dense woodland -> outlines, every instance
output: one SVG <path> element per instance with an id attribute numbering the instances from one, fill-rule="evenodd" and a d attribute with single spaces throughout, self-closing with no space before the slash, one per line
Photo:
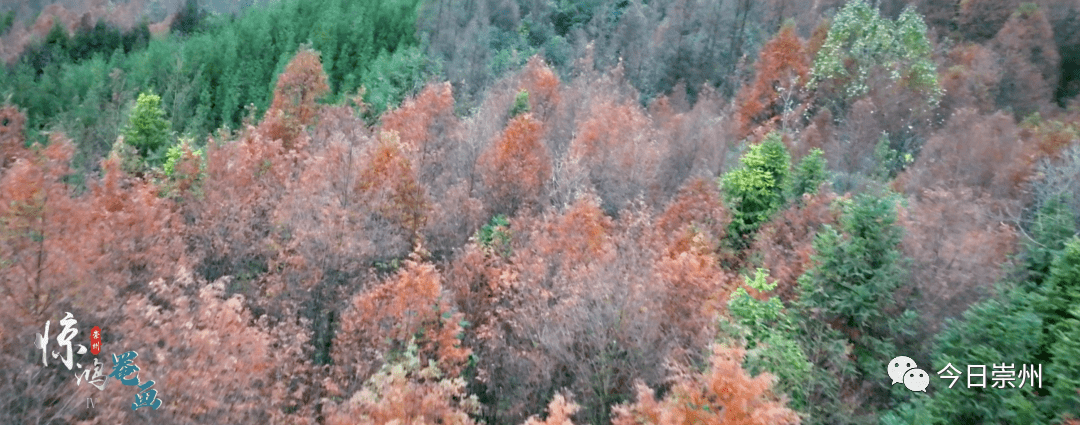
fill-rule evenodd
<path id="1" fill-rule="evenodd" d="M 283 0 L 227 10 L 188 0 L 168 10 L 158 2 L 100 2 L 1 9 L 0 210 L 0 423 L 21 424 L 387 424 L 1080 424 L 1080 3 L 1070 0 L 841 1 L 653 0 Z M 79 320 L 79 343 L 93 325 L 103 329 L 102 358 L 135 349 L 142 376 L 155 380 L 161 409 L 130 409 L 136 390 L 113 381 L 103 390 L 80 384 L 58 360 L 43 366 L 33 336 L 67 312 Z M 1042 364 L 1041 387 L 967 388 L 936 376 L 947 365 Z M 910 357 L 933 377 L 925 394 L 892 384 L 885 365 L 899 354 Z"/>

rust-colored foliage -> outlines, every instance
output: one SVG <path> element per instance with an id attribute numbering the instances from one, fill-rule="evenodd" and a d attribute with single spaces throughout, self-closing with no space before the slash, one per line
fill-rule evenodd
<path id="1" fill-rule="evenodd" d="M 453 113 L 453 105 L 454 101 L 451 84 L 447 83 L 428 84 L 415 98 L 406 99 L 400 107 L 387 112 L 382 117 L 382 131 L 396 131 L 400 137 L 401 143 L 407 146 L 411 150 L 419 152 L 433 152 L 438 145 L 446 135 L 441 133 L 452 130 L 457 123 Z M 439 158 L 430 158 L 432 162 Z"/>
<path id="2" fill-rule="evenodd" d="M 557 241 L 553 240 L 551 245 L 540 244 L 539 248 L 548 252 L 558 252 L 563 259 L 562 264 L 573 265 L 586 263 L 600 256 L 602 251 L 607 248 L 608 238 L 612 225 L 611 219 L 604 214 L 599 205 L 594 199 L 584 198 L 568 209 L 549 230 Z"/>
<path id="3" fill-rule="evenodd" d="M 667 335 L 676 339 L 681 347 L 699 347 L 705 345 L 711 335 L 709 330 L 730 294 L 736 286 L 737 279 L 736 274 L 720 268 L 719 258 L 713 251 L 713 245 L 705 243 L 701 233 L 690 242 L 689 249 L 670 257 L 666 256 L 655 260 L 656 264 L 652 266 L 661 290 L 662 309 L 664 314 L 662 327 Z"/>
<path id="4" fill-rule="evenodd" d="M 451 86 L 448 82 L 427 85 L 416 97 L 405 100 L 401 107 L 387 112 L 382 117 L 382 130 L 398 132 L 405 151 L 413 161 L 418 181 L 432 194 L 442 194 L 431 198 L 430 214 L 424 229 L 425 240 L 434 253 L 445 253 L 462 245 L 483 219 L 483 207 L 471 191 L 477 154 L 478 146 L 471 146 L 464 141 L 464 127 L 454 114 L 454 100 Z"/>
<path id="5" fill-rule="evenodd" d="M 416 371 L 407 370 L 399 365 L 390 371 L 373 377 L 366 388 L 357 392 L 340 406 L 329 405 L 326 409 L 326 425 L 358 425 L 409 424 L 470 425 L 475 423 L 469 415 L 475 410 L 475 400 L 466 396 L 464 382 L 460 379 L 443 379 L 430 367 Z"/>
<path id="6" fill-rule="evenodd" d="M 720 242 L 726 234 L 726 229 L 731 219 L 729 211 L 725 208 L 717 186 L 714 182 L 703 178 L 696 178 L 686 183 L 662 214 L 657 217 L 656 230 L 668 245 L 668 255 L 672 257 L 691 250 L 692 244 L 699 243 L 714 250 L 720 246 Z"/>
<path id="7" fill-rule="evenodd" d="M 990 43 L 990 47 L 1000 55 L 1003 73 L 997 99 L 999 108 L 1011 107 L 1016 115 L 1022 118 L 1031 113 L 1046 109 L 1053 97 L 1060 75 L 1060 58 L 1055 42 L 1052 28 L 1043 10 L 1033 5 L 1028 4 L 1016 10 Z"/>
<path id="8" fill-rule="evenodd" d="M 282 140 L 282 147 L 287 150 L 298 148 L 304 145 L 304 140 L 298 140 L 304 127 L 314 122 L 317 110 L 316 100 L 328 91 L 327 77 L 321 63 L 319 53 L 303 46 L 286 67 L 284 71 L 278 78 L 272 102 L 264 120 L 260 126 L 260 132 L 271 140 Z"/>
<path id="9" fill-rule="evenodd" d="M 181 236 L 184 230 L 173 209 L 173 203 L 159 196 L 160 188 L 148 182 L 126 176 L 120 169 L 119 158 L 112 156 L 101 164 L 105 174 L 99 183 L 91 186 L 91 196 L 86 201 L 91 215 L 86 230 L 91 236 L 82 240 L 89 245 L 86 255 L 95 263 L 95 276 L 98 281 L 121 287 L 147 282 L 171 272 L 176 263 L 182 260 L 183 249 Z"/>
<path id="10" fill-rule="evenodd" d="M 548 406 L 548 415 L 546 419 L 542 421 L 535 416 L 529 418 L 523 425 L 572 425 L 571 416 L 580 409 L 580 406 L 567 400 L 562 394 L 556 394 Z"/>
<path id="11" fill-rule="evenodd" d="M 815 195 L 804 194 L 801 200 L 775 216 L 772 220 L 762 226 L 751 247 L 752 257 L 756 254 L 760 255 L 762 266 L 770 271 L 770 278 L 778 285 L 770 295 L 778 296 L 784 301 L 791 301 L 798 294 L 798 279 L 811 265 L 811 255 L 813 255 L 813 242 L 819 228 L 824 224 L 836 225 L 839 219 L 840 211 L 835 202 L 838 198 L 832 191 L 823 190 Z M 756 296 L 754 288 L 748 288 L 748 292 Z"/>
<path id="12" fill-rule="evenodd" d="M 17 158 L 23 157 L 27 157 L 28 152 L 25 146 L 25 142 L 23 135 L 26 118 L 15 106 L 7 105 L 0 108 L 0 171 L 14 163 Z"/>
<path id="13" fill-rule="evenodd" d="M 392 278 L 353 297 L 349 308 L 342 314 L 340 330 L 335 338 L 332 351 L 337 377 L 346 387 L 346 392 L 351 392 L 377 370 L 389 355 L 405 350 L 408 344 L 415 342 L 419 348 L 420 365 L 427 365 L 429 360 L 438 362 L 439 368 L 455 378 L 465 365 L 471 351 L 461 346 L 459 336 L 463 331 L 459 323 L 463 318 L 461 313 L 454 312 L 448 296 L 443 292 L 442 277 L 435 267 L 414 257 L 406 262 L 402 269 Z"/>
<path id="14" fill-rule="evenodd" d="M 476 333 L 466 341 L 478 352 L 478 388 L 493 404 L 485 418 L 496 422 L 518 421 L 541 410 L 546 402 L 541 395 L 566 387 L 583 407 L 576 417 L 578 421 L 607 421 L 608 400 L 632 395 L 631 382 L 638 378 L 660 386 L 664 360 L 688 361 L 711 340 L 713 323 L 734 278 L 720 268 L 715 246 L 699 236 L 678 250 L 676 240 L 697 225 L 702 233 L 721 232 L 727 219 L 713 186 L 703 180 L 688 186 L 674 206 L 655 224 L 650 210 L 639 205 L 622 211 L 617 221 L 606 216 L 596 198 L 585 195 L 562 213 L 514 219 L 509 230 L 512 255 L 507 258 L 490 254 L 472 244 L 451 265 L 448 277 L 468 320 L 475 325 Z M 518 380 L 506 381 L 500 376 L 518 376 Z"/>
<path id="15" fill-rule="evenodd" d="M 363 167 L 363 144 L 371 144 L 371 138 L 354 127 L 345 126 L 336 129 L 313 147 L 315 152 L 302 163 L 297 179 L 289 182 L 287 189 L 273 209 L 273 245 L 278 251 L 270 263 L 280 269 L 289 280 L 307 288 L 321 281 L 327 272 L 336 273 L 355 274 L 367 268 L 366 260 L 383 256 L 404 255 L 409 249 L 407 236 L 391 230 L 383 223 L 376 223 L 373 218 L 375 205 L 369 205 L 355 185 Z"/>
<path id="16" fill-rule="evenodd" d="M 511 120 L 498 140 L 480 156 L 478 166 L 482 173 L 485 184 L 489 191 L 490 203 L 497 212 L 514 212 L 520 208 L 533 209 L 543 206 L 545 189 L 552 175 L 551 157 L 546 147 L 541 141 L 543 125 L 530 114 L 523 114 Z"/>
<path id="17" fill-rule="evenodd" d="M 4 321 L 13 325 L 16 330 L 51 315 L 53 306 L 78 300 L 90 290 L 88 273 L 94 266 L 89 252 L 94 248 L 93 242 L 80 237 L 89 236 L 87 227 L 92 221 L 92 211 L 80 200 L 74 199 L 64 179 L 69 172 L 68 164 L 73 153 L 71 142 L 54 134 L 48 147 L 35 146 L 26 158 L 19 158 L 0 175 L 0 260 L 0 288 L 9 307 L 3 310 Z"/>
<path id="18" fill-rule="evenodd" d="M 547 121 L 558 107 L 561 99 L 560 92 L 560 79 L 538 54 L 529 59 L 520 76 L 522 89 L 526 90 L 529 94 L 530 109 L 536 118 L 543 122 Z"/>
<path id="19" fill-rule="evenodd" d="M 157 188 L 144 182 L 128 180 L 110 159 L 103 164 L 106 174 L 102 182 L 89 181 L 90 192 L 76 198 L 65 181 L 73 148 L 70 141 L 54 133 L 47 148 L 36 145 L 0 174 L 0 288 L 7 307 L 0 314 L 0 320 L 11 329 L 38 329 L 46 320 L 59 318 L 58 312 L 73 312 L 80 323 L 89 319 L 116 324 L 118 294 L 131 291 L 143 292 L 145 279 L 158 276 L 180 259 L 178 228 L 167 201 L 157 197 Z M 66 389 L 47 390 L 50 371 L 42 368 L 43 375 L 38 372 L 10 384 L 26 386 L 16 390 L 5 382 L 4 391 L 19 391 L 25 399 L 39 403 L 57 394 L 73 397 Z M 25 410 L 21 416 L 46 421 L 48 416 L 71 419 L 71 409 L 42 405 Z M 24 354 L 7 367 L 20 373 L 44 366 L 39 363 L 28 364 Z M 24 350 L 26 346 L 15 348 L 4 342 L 3 355 Z"/>
<path id="20" fill-rule="evenodd" d="M 196 278 L 182 266 L 173 277 L 149 282 L 149 294 L 132 296 L 118 309 L 124 318 L 119 325 L 106 331 L 116 335 L 123 335 L 123 339 L 109 346 L 108 351 L 119 354 L 132 349 L 139 354 L 134 362 L 139 366 L 140 381 L 154 380 L 158 397 L 163 400 L 161 408 L 153 413 L 158 420 L 174 423 L 237 423 L 269 420 L 282 421 L 286 415 L 281 411 L 289 393 L 283 382 L 274 380 L 274 374 L 296 372 L 290 368 L 301 354 L 299 347 L 306 343 L 304 334 L 294 329 L 292 335 L 273 335 L 260 324 L 253 325 L 254 317 L 245 309 L 242 295 L 226 296 L 224 290 L 230 278 L 223 278 L 212 283 Z M 93 424 L 122 423 L 132 413 L 123 409 L 98 409 Z M 111 381 L 106 390 L 113 393 L 109 396 L 134 401 L 130 388 Z M 271 345 L 279 344 L 276 350 Z"/>
<path id="21" fill-rule="evenodd" d="M 255 265 L 265 265 L 274 249 L 267 238 L 274 229 L 272 213 L 280 201 L 288 181 L 301 161 L 301 152 L 283 152 L 281 140 L 269 140 L 250 126 L 236 141 L 209 138 L 206 149 L 206 176 L 202 186 L 203 196 L 181 204 L 186 221 L 194 223 L 187 235 L 188 250 L 196 264 L 196 273 L 215 280 L 222 275 L 240 273 Z"/>
<path id="22" fill-rule="evenodd" d="M 418 182 L 415 171 L 396 134 L 383 132 L 371 147 L 366 164 L 357 178 L 356 189 L 366 204 L 384 219 L 403 230 L 411 242 L 415 244 L 419 242 L 420 231 L 426 223 L 430 207 L 430 203 L 425 188 Z"/>
<path id="23" fill-rule="evenodd" d="M 742 367 L 745 350 L 716 346 L 713 350 L 710 370 L 705 374 L 690 373 L 678 380 L 667 397 L 658 401 L 647 386 L 638 384 L 637 403 L 617 407 L 612 423 L 616 425 L 683 425 L 698 424 L 721 425 L 795 425 L 801 423 L 798 415 L 773 399 L 770 391 L 772 376 L 764 374 L 751 378 Z"/>
<path id="24" fill-rule="evenodd" d="M 180 226 L 171 210 L 171 202 L 158 197 L 158 187 L 143 181 L 130 179 L 119 170 L 115 158 L 103 162 L 104 179 L 87 181 L 89 192 L 76 197 L 66 180 L 71 171 L 68 165 L 74 151 L 71 141 L 54 132 L 47 147 L 36 145 L 29 149 L 23 149 L 9 166 L 0 170 L 0 293 L 8 307 L 0 311 L 0 320 L 11 329 L 37 329 L 47 320 L 63 316 L 58 312 L 73 312 L 78 321 L 99 320 L 103 326 L 117 322 L 117 299 L 122 293 L 145 292 L 145 281 L 171 270 L 175 261 L 181 261 Z M 16 391 L 33 405 L 15 415 L 42 421 L 73 419 L 73 410 L 45 401 L 61 393 L 65 397 L 77 396 L 62 388 L 50 388 L 50 381 L 57 369 L 42 369 L 22 378 L 25 371 L 44 367 L 38 362 L 29 364 L 25 355 L 8 358 L 9 354 L 25 350 L 25 346 L 14 348 L 5 340 L 0 345 L 8 370 L 18 370 L 19 379 L 5 380 L 4 392 Z M 11 341 L 26 342 L 24 338 L 13 335 Z M 62 376 L 71 377 L 65 369 Z M 118 423 L 114 420 L 101 423 Z"/>
<path id="25" fill-rule="evenodd" d="M 969 187 L 926 189 L 909 201 L 910 206 L 900 220 L 906 231 L 902 246 L 905 255 L 912 259 L 911 276 L 922 298 L 918 309 L 929 326 L 921 331 L 925 335 L 933 335 L 946 317 L 956 317 L 973 302 L 980 301 L 1002 274 L 1001 264 L 1015 249 L 1017 235 L 1013 228 L 1003 223 L 999 217 L 1008 203 L 994 200 L 985 195 L 979 197 Z"/>
<path id="26" fill-rule="evenodd" d="M 943 128 L 936 133 L 927 141 L 915 163 L 899 176 L 894 184 L 898 188 L 910 194 L 925 188 L 966 186 L 972 188 L 977 196 L 985 194 L 998 198 L 1019 199 L 1020 184 L 1027 178 L 1029 171 L 1029 160 L 1024 158 L 1025 149 L 1020 141 L 1018 129 L 1011 116 L 1001 112 L 988 116 L 982 116 L 972 109 L 962 109 L 954 114 Z"/>
<path id="27" fill-rule="evenodd" d="M 756 64 L 756 72 L 754 81 L 740 92 L 737 102 L 740 106 L 738 113 L 738 121 L 744 136 L 750 133 L 754 127 L 774 125 L 776 122 L 798 117 L 803 95 L 800 88 L 806 82 L 809 69 L 809 59 L 805 51 L 803 41 L 796 35 L 794 26 L 784 26 L 779 33 L 763 46 Z"/>
<path id="28" fill-rule="evenodd" d="M 1020 137 L 1024 140 L 1027 157 L 1032 164 L 1040 159 L 1047 158 L 1053 160 L 1058 159 L 1063 150 L 1080 137 L 1080 122 L 1075 118 L 1064 117 L 1064 120 L 1044 120 L 1040 118 L 1025 121 L 1021 124 Z"/>
<path id="29" fill-rule="evenodd" d="M 944 94 L 941 104 L 945 111 L 953 111 L 966 107 L 976 108 L 980 113 L 989 113 L 996 109 L 996 98 L 1002 78 L 1002 70 L 999 57 L 991 50 L 981 45 L 972 43 L 959 45 L 955 47 L 949 52 L 948 61 L 949 66 L 945 67 L 940 79 Z"/>
<path id="30" fill-rule="evenodd" d="M 622 208 L 636 197 L 643 196 L 649 201 L 656 196 L 654 192 L 658 169 L 663 156 L 662 149 L 658 142 L 650 119 L 638 105 L 628 101 L 617 101 L 609 97 L 605 99 L 594 101 L 588 113 L 578 121 L 576 136 L 571 142 L 569 155 L 587 170 L 590 181 L 603 201 L 605 210 L 612 211 Z"/>

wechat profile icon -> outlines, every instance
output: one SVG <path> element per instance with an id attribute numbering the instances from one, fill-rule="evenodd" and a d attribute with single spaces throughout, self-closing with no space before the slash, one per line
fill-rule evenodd
<path id="1" fill-rule="evenodd" d="M 890 361 L 887 367 L 888 374 L 892 380 L 892 385 L 899 383 L 903 383 L 909 390 L 917 392 L 925 392 L 930 380 L 928 373 L 918 367 L 915 362 L 911 358 L 904 356 L 898 356 Z"/>

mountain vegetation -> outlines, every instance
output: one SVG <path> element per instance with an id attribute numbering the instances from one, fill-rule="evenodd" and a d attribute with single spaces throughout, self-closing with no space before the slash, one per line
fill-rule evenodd
<path id="1" fill-rule="evenodd" d="M 0 423 L 97 424 L 159 423 L 408 424 L 1080 424 L 1080 4 L 1063 0 L 1016 1 L 828 0 L 803 5 L 787 0 L 283 0 L 230 9 L 187 0 L 168 13 L 160 3 L 31 5 L 0 10 L 3 69 L 0 77 L 0 320 Z M 134 410 L 134 389 L 112 381 L 102 390 L 72 382 L 75 371 L 42 356 L 34 335 L 69 312 L 78 320 L 77 345 L 94 325 L 102 328 L 102 357 L 135 350 L 141 374 L 154 380 L 161 407 Z M 924 392 L 891 379 L 890 359 L 905 355 L 930 377 Z M 983 387 L 972 385 L 971 366 L 984 366 Z M 949 367 L 963 372 L 950 386 Z M 81 353 L 79 368 L 95 360 Z"/>

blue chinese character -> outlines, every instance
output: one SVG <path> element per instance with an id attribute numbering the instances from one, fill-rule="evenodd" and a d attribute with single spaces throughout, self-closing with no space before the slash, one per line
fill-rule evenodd
<path id="1" fill-rule="evenodd" d="M 132 409 L 136 410 L 141 407 L 151 407 L 155 410 L 157 410 L 163 402 L 161 400 L 156 398 L 157 392 L 156 390 L 149 390 L 144 392 L 137 394 L 135 403 L 132 404 Z"/>
<path id="2" fill-rule="evenodd" d="M 119 380 L 124 385 L 128 386 L 139 385 L 138 372 L 140 368 L 131 362 L 138 354 L 134 351 L 129 351 L 118 357 L 114 354 L 112 355 L 114 364 L 114 369 L 108 376 Z M 135 378 L 129 379 L 125 379 L 132 374 L 136 374 Z"/>

